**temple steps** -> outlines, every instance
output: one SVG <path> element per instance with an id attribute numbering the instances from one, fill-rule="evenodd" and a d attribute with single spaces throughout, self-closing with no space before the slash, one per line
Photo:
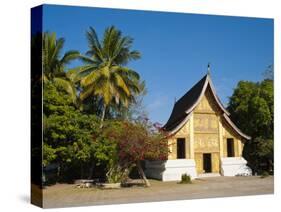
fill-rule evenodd
<path id="1" fill-rule="evenodd" d="M 198 178 L 214 177 L 217 177 L 222 176 L 218 173 L 206 173 L 202 174 L 200 174 L 199 173 Z"/>

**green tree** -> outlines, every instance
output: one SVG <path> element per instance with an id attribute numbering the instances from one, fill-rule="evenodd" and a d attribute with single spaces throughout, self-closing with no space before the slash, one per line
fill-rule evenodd
<path id="1" fill-rule="evenodd" d="M 234 91 L 231 97 L 230 97 L 228 109 L 234 122 L 239 126 L 241 130 L 252 137 L 251 141 L 246 142 L 243 154 L 253 171 L 261 173 L 263 171 L 273 171 L 273 134 L 274 112 L 273 80 L 268 78 L 267 78 L 259 82 L 240 81 Z"/>
<path id="2" fill-rule="evenodd" d="M 246 134 L 253 135 L 253 131 L 255 127 L 252 122 L 250 110 L 249 106 L 253 96 L 255 96 L 257 92 L 257 84 L 253 82 L 245 81 L 240 81 L 234 90 L 233 94 L 232 95 L 229 100 L 229 102 L 228 109 L 231 114 L 231 117 L 235 122 Z"/>
<path id="3" fill-rule="evenodd" d="M 90 97 L 96 96 L 101 104 L 101 127 L 108 108 L 110 104 L 128 107 L 129 103 L 134 101 L 135 97 L 140 91 L 140 78 L 138 73 L 126 66 L 129 61 L 139 59 L 141 54 L 137 51 L 131 51 L 133 39 L 127 36 L 122 35 L 121 31 L 112 26 L 106 29 L 103 36 L 103 39 L 100 41 L 95 30 L 91 26 L 87 33 L 87 37 L 89 48 L 85 56 L 80 57 L 85 64 L 84 66 L 77 68 L 79 76 L 82 78 L 80 82 L 81 84 L 82 90 L 79 97 L 84 100 Z"/>
<path id="4" fill-rule="evenodd" d="M 51 164 L 57 157 L 56 153 L 56 149 L 52 148 L 51 146 L 46 143 L 43 143 L 43 167 L 45 167 Z"/>
<path id="5" fill-rule="evenodd" d="M 84 176 L 83 169 L 84 171 L 84 166 L 90 167 L 94 159 L 93 135 L 97 135 L 99 130 L 99 121 L 96 116 L 84 114 L 75 108 L 70 96 L 62 88 L 61 90 L 50 82 L 44 84 L 43 109 L 44 114 L 43 121 L 43 131 L 44 135 L 43 146 L 43 160 L 44 166 L 54 163 L 59 164 L 60 170 L 58 174 L 59 178 L 63 178 L 67 176 L 66 171 L 72 168 L 76 168 L 70 177 L 77 176 Z M 77 166 L 80 171 L 77 172 Z"/>
<path id="6" fill-rule="evenodd" d="M 74 84 L 70 79 L 65 71 L 66 65 L 75 59 L 79 58 L 80 52 L 72 50 L 66 52 L 62 55 L 63 46 L 65 41 L 64 38 L 56 38 L 56 34 L 54 33 L 45 32 L 43 35 L 43 53 L 42 57 L 43 65 L 43 82 L 51 81 L 59 87 L 63 88 L 70 96 L 73 102 L 75 102 L 77 95 L 76 90 Z M 36 45 L 41 45 L 40 43 Z"/>
<path id="7" fill-rule="evenodd" d="M 263 74 L 264 78 L 265 79 L 274 80 L 274 66 L 273 65 L 269 65 Z"/>
<path id="8" fill-rule="evenodd" d="M 53 114 L 63 115 L 64 114 L 68 111 L 73 111 L 75 110 L 75 106 L 71 98 L 65 90 L 60 87 L 58 87 L 51 82 L 49 81 L 44 83 L 43 102 L 43 111 L 44 115 L 48 117 L 49 116 Z"/>

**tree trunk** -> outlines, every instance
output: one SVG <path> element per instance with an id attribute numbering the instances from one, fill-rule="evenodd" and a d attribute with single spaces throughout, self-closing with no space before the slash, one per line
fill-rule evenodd
<path id="1" fill-rule="evenodd" d="M 150 183 L 146 177 L 141 165 L 140 161 L 136 161 L 138 162 L 136 164 L 140 175 L 144 181 L 146 187 L 150 187 L 151 186 Z"/>
<path id="2" fill-rule="evenodd" d="M 126 182 L 128 181 L 129 177 L 130 169 L 129 168 L 125 168 L 124 172 L 124 176 L 123 174 L 124 178 L 123 181 Z"/>
<path id="3" fill-rule="evenodd" d="M 90 172 L 88 178 L 88 179 L 92 179 L 93 178 L 94 166 L 94 162 L 92 162 L 90 166 Z"/>
<path id="4" fill-rule="evenodd" d="M 104 127 L 103 126 L 103 124 L 105 116 L 106 109 L 106 105 L 103 105 L 103 107 L 101 119 L 100 128 Z"/>
<path id="5" fill-rule="evenodd" d="M 269 159 L 268 162 L 268 172 L 271 173 L 273 172 L 273 164 L 272 160 Z"/>
<path id="6" fill-rule="evenodd" d="M 61 175 L 61 164 L 59 164 L 57 170 L 57 178 L 60 179 Z"/>
<path id="7" fill-rule="evenodd" d="M 82 163 L 80 165 L 80 179 L 83 179 L 84 175 L 84 169 Z"/>

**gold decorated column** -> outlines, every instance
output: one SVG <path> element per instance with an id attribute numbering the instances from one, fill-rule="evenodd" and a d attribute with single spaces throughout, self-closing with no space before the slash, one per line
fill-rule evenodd
<path id="1" fill-rule="evenodd" d="M 219 127 L 219 142 L 220 156 L 222 159 L 223 155 L 224 148 L 223 141 L 223 129 L 220 117 L 218 117 Z"/>
<path id="2" fill-rule="evenodd" d="M 189 120 L 190 134 L 190 143 L 189 141 L 190 145 L 190 159 L 194 159 L 194 127 L 193 116 L 193 112 L 192 112 Z"/>
<path id="3" fill-rule="evenodd" d="M 241 140 L 237 140 L 238 150 L 238 157 L 242 157 L 242 151 L 241 144 Z"/>
<path id="4" fill-rule="evenodd" d="M 177 159 L 176 150 L 177 149 L 176 142 L 176 138 L 170 138 L 168 142 L 169 146 L 169 150 L 168 159 Z"/>
<path id="5" fill-rule="evenodd" d="M 168 148 L 169 152 L 168 155 L 168 159 L 173 159 L 173 155 L 172 157 L 173 151 L 174 151 L 172 147 L 173 143 L 172 139 L 169 139 L 168 142 Z"/>

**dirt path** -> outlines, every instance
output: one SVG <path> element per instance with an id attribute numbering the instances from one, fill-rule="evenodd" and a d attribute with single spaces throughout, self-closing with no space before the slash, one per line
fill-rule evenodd
<path id="1" fill-rule="evenodd" d="M 161 201 L 175 200 L 192 199 L 205 198 L 239 196 L 250 195 L 269 194 L 273 194 L 274 190 L 274 177 L 261 178 L 252 176 L 254 177 L 219 177 L 205 178 L 194 180 L 192 184 L 179 184 L 176 182 L 163 182 L 154 180 L 150 180 L 151 184 L 151 188 L 135 187 L 110 190 L 105 190 L 94 188 L 89 188 L 81 189 L 75 188 L 75 185 L 63 184 L 58 184 L 47 188 L 43 190 L 44 198 L 43 204 L 45 208 L 94 205 L 130 203 L 142 202 Z"/>

